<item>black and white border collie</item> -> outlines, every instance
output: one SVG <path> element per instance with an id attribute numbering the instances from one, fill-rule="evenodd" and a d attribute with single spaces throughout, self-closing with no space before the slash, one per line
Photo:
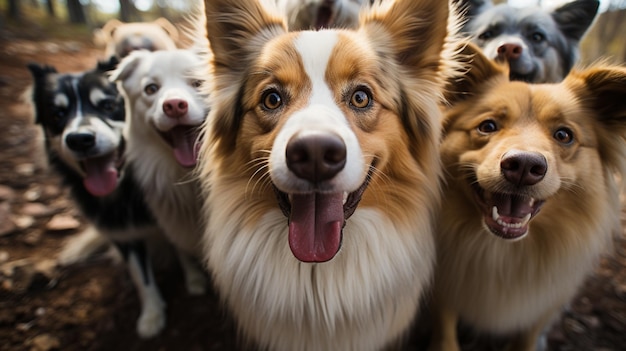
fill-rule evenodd
<path id="1" fill-rule="evenodd" d="M 118 60 L 112 59 L 108 62 L 100 62 L 95 69 L 78 73 L 58 73 L 54 67 L 30 63 L 28 67 L 34 79 L 32 101 L 35 108 L 35 122 L 42 127 L 48 161 L 70 189 L 72 197 L 91 225 L 85 234 L 97 234 L 111 240 L 122 253 L 142 301 L 141 314 L 137 322 L 137 331 L 140 337 L 147 338 L 157 335 L 165 325 L 165 304 L 155 282 L 145 240 L 159 231 L 154 218 L 145 203 L 141 188 L 136 185 L 132 172 L 132 167 L 122 167 L 125 141 L 122 135 L 125 116 L 124 101 L 114 83 L 109 82 L 106 74 L 116 66 Z"/>

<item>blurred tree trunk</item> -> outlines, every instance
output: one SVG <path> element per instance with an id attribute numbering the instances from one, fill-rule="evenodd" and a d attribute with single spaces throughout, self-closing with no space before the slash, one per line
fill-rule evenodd
<path id="1" fill-rule="evenodd" d="M 160 16 L 165 18 L 171 21 L 170 12 L 168 11 L 168 7 L 166 1 L 164 0 L 158 0 L 154 2 L 154 5 L 157 9 Z"/>
<path id="2" fill-rule="evenodd" d="M 54 0 L 46 0 L 46 6 L 47 12 L 50 17 L 56 17 L 55 11 L 54 8 Z"/>
<path id="3" fill-rule="evenodd" d="M 67 6 L 70 23 L 77 24 L 87 24 L 85 13 L 82 5 L 79 0 L 67 0 Z"/>
<path id="4" fill-rule="evenodd" d="M 9 18 L 15 20 L 20 20 L 21 18 L 21 9 L 19 0 L 10 0 L 8 1 L 9 5 Z"/>
<path id="5" fill-rule="evenodd" d="M 132 1 L 133 0 L 119 0 L 120 6 L 120 21 L 126 22 L 141 21 L 139 14 L 139 12 Z"/>

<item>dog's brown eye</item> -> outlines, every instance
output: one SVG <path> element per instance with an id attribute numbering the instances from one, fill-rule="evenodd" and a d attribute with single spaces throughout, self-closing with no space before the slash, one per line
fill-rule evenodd
<path id="1" fill-rule="evenodd" d="M 145 86 L 144 91 L 146 94 L 151 95 L 155 93 L 159 90 L 159 86 L 156 84 L 152 83 Z"/>
<path id="2" fill-rule="evenodd" d="M 263 96 L 262 101 L 264 109 L 269 110 L 274 110 L 278 108 L 282 105 L 282 99 L 279 93 L 273 90 L 266 92 Z"/>
<path id="3" fill-rule="evenodd" d="M 493 37 L 493 31 L 491 30 L 487 30 L 479 35 L 478 38 L 481 40 L 487 40 Z"/>
<path id="4" fill-rule="evenodd" d="M 199 88 L 202 84 L 202 81 L 200 80 L 195 80 L 191 82 L 191 86 L 195 88 Z"/>
<path id="5" fill-rule="evenodd" d="M 566 128 L 559 128 L 554 134 L 554 139 L 563 144 L 570 144 L 573 142 L 574 138 L 573 133 L 570 129 Z"/>
<path id="6" fill-rule="evenodd" d="M 358 108 L 359 109 L 367 108 L 370 104 L 370 97 L 367 92 L 366 92 L 362 90 L 356 90 L 352 95 L 350 100 L 350 104 L 354 107 Z"/>
<path id="7" fill-rule="evenodd" d="M 492 120 L 486 120 L 482 122 L 481 122 L 477 129 L 480 133 L 487 134 L 489 134 L 497 131 L 498 129 L 497 124 Z"/>

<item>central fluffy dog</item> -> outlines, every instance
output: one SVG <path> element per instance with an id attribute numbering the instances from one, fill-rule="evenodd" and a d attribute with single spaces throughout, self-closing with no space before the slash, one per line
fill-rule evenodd
<path id="1" fill-rule="evenodd" d="M 206 197 L 205 256 L 216 285 L 245 336 L 263 348 L 274 350 L 379 350 L 401 337 L 413 321 L 423 291 L 430 281 L 435 253 L 432 235 L 433 210 L 438 206 L 440 165 L 437 153 L 441 118 L 438 106 L 444 75 L 452 70 L 446 50 L 450 33 L 448 2 L 437 0 L 401 0 L 367 10 L 362 15 L 360 29 L 287 32 L 284 19 L 271 14 L 255 0 L 206 0 L 207 31 L 213 54 L 215 90 L 199 167 Z"/>

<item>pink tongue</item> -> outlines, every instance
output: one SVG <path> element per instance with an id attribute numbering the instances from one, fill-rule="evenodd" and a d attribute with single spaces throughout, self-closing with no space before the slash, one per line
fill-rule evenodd
<path id="1" fill-rule="evenodd" d="M 340 249 L 344 217 L 343 204 L 343 194 L 325 194 L 313 193 L 302 195 L 293 195 L 291 201 L 292 207 L 289 228 L 289 244 L 292 252 L 297 259 L 304 262 L 324 262 L 333 258 Z"/>
<path id="2" fill-rule="evenodd" d="M 180 126 L 174 128 L 169 132 L 172 142 L 174 151 L 174 155 L 179 164 L 185 167 L 194 167 L 197 162 L 197 150 L 195 143 L 197 135 L 192 131 L 192 127 L 186 127 Z"/>
<path id="3" fill-rule="evenodd" d="M 118 173 L 115 167 L 113 157 L 104 157 L 102 158 L 98 158 L 85 160 L 83 163 L 86 173 L 86 177 L 84 178 L 83 183 L 88 192 L 95 196 L 105 196 L 114 191 L 117 185 Z"/>

